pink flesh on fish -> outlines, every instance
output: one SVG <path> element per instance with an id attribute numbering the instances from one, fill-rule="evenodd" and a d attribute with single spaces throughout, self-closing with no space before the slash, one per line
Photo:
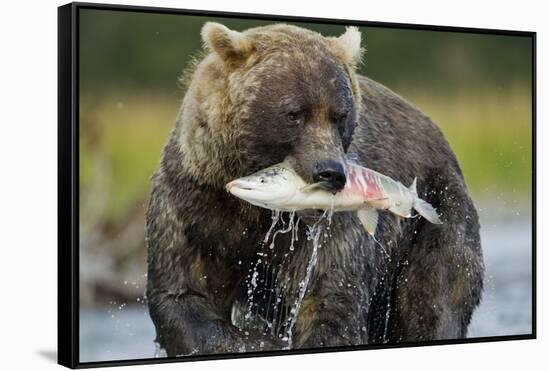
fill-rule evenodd
<path id="1" fill-rule="evenodd" d="M 375 174 L 362 167 L 352 165 L 347 167 L 347 181 L 345 187 L 341 192 L 350 193 L 364 197 L 367 200 L 380 199 L 385 197 L 377 179 Z"/>

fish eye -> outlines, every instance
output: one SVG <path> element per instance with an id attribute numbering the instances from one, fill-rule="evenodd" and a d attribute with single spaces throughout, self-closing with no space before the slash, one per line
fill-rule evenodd
<path id="1" fill-rule="evenodd" d="M 264 177 L 260 177 L 259 181 L 260 179 L 260 183 L 266 183 L 266 179 Z"/>

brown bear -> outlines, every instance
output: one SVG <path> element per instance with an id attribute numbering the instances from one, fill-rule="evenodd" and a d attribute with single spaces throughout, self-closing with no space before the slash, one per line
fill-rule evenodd
<path id="1" fill-rule="evenodd" d="M 355 72 L 362 55 L 360 31 L 350 26 L 341 37 L 325 37 L 307 29 L 279 24 L 238 32 L 209 21 L 201 30 L 206 52 L 189 73 L 185 95 L 175 127 L 165 147 L 159 168 L 155 173 L 147 216 L 148 266 L 147 298 L 158 341 L 170 356 L 298 348 L 310 348 L 465 338 L 472 313 L 480 301 L 484 270 L 477 213 L 470 198 L 458 162 L 440 130 L 427 116 L 385 87 Z M 271 212 L 232 197 L 224 188 L 229 181 L 285 160 L 308 182 L 321 181 L 334 193 L 343 188 L 346 178 L 343 163 L 350 159 L 409 185 L 417 176 L 419 195 L 436 207 L 444 223 L 436 226 L 420 218 L 403 219 L 382 212 L 375 240 L 368 236 L 353 213 L 335 212 L 322 235 L 312 236 L 313 226 L 321 220 L 317 211 L 285 214 L 273 221 Z M 315 264 L 310 264 L 315 249 Z"/>

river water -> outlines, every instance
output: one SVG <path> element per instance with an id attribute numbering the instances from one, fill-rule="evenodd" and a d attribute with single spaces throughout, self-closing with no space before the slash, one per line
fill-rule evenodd
<path id="1" fill-rule="evenodd" d="M 474 337 L 523 334 L 531 333 L 531 283 L 532 279 L 531 264 L 531 221 L 527 218 L 482 218 L 482 241 L 486 266 L 485 290 L 481 304 L 474 314 L 469 330 L 468 337 Z M 125 305 L 113 304 L 110 308 L 99 310 L 83 309 L 80 314 L 80 361 L 84 362 L 146 358 L 155 358 L 154 328 L 144 304 Z"/>

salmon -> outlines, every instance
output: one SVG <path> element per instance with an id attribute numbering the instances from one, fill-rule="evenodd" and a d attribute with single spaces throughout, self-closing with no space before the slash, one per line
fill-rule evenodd
<path id="1" fill-rule="evenodd" d="M 237 197 L 254 205 L 272 210 L 285 211 L 297 211 L 311 209 L 332 210 L 336 212 L 341 211 L 356 211 L 358 218 L 367 232 L 374 237 L 378 221 L 379 210 L 386 210 L 398 216 L 409 219 L 414 208 L 420 215 L 433 224 L 443 224 L 435 209 L 427 202 L 418 197 L 416 186 L 416 177 L 409 187 L 385 175 L 368 168 L 353 164 L 346 164 L 346 185 L 342 190 L 334 194 L 324 189 L 320 183 L 308 184 L 293 170 L 291 166 L 283 162 L 257 172 L 251 175 L 234 180 L 226 185 L 227 191 Z"/>

